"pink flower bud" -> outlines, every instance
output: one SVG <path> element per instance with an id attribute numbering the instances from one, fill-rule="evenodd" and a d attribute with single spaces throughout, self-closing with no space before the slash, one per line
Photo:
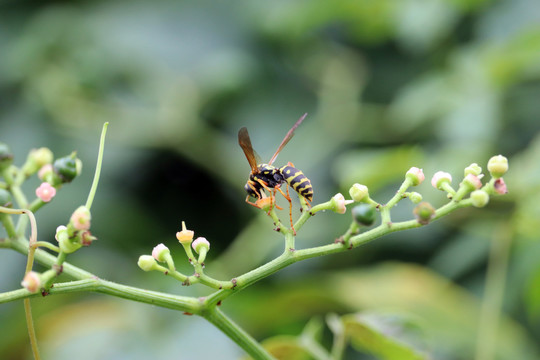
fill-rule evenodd
<path id="1" fill-rule="evenodd" d="M 482 187 L 482 184 L 478 176 L 475 175 L 471 173 L 470 173 L 466 175 L 462 183 L 468 186 L 472 189 L 478 189 Z"/>
<path id="2" fill-rule="evenodd" d="M 442 190 L 441 187 L 443 183 L 448 182 L 446 183 L 451 183 L 452 179 L 452 177 L 449 173 L 441 171 L 437 171 L 432 178 L 431 183 L 433 187 L 437 189 Z"/>
<path id="3" fill-rule="evenodd" d="M 194 240 L 192 244 L 192 248 L 198 253 L 200 253 L 203 248 L 204 248 L 208 251 L 210 247 L 210 243 L 209 242 L 206 238 L 202 237 L 198 237 L 198 238 Z"/>
<path id="4" fill-rule="evenodd" d="M 407 178 L 411 179 L 413 187 L 419 185 L 424 181 L 425 177 L 423 170 L 416 167 L 412 167 L 407 171 L 406 176 Z"/>
<path id="5" fill-rule="evenodd" d="M 502 177 L 495 180 L 494 185 L 495 192 L 502 195 L 508 193 L 507 187 Z"/>
<path id="6" fill-rule="evenodd" d="M 22 286 L 32 293 L 35 293 L 39 291 L 41 287 L 41 280 L 39 274 L 33 271 L 29 271 L 25 276 L 22 282 L 21 283 Z"/>
<path id="7" fill-rule="evenodd" d="M 39 169 L 38 174 L 38 178 L 43 181 L 45 181 L 47 176 L 48 176 L 53 173 L 53 168 L 52 164 L 45 164 Z"/>
<path id="8" fill-rule="evenodd" d="M 56 189 L 48 183 L 47 182 L 43 182 L 36 190 L 35 192 L 37 197 L 41 199 L 44 202 L 49 202 L 56 194 Z"/>
<path id="9" fill-rule="evenodd" d="M 347 205 L 354 202 L 353 200 L 345 200 L 344 196 L 340 193 L 338 193 L 331 199 L 333 207 L 331 210 L 335 212 L 340 214 L 344 214 L 346 211 L 346 205 Z"/>
<path id="10" fill-rule="evenodd" d="M 90 228 L 91 218 L 91 214 L 89 210 L 86 206 L 80 206 L 75 210 L 71 216 L 70 221 L 73 227 L 77 230 L 87 230 Z"/>
<path id="11" fill-rule="evenodd" d="M 165 261 L 165 254 L 170 254 L 170 250 L 162 243 L 153 248 L 152 255 L 152 257 L 158 261 L 163 262 Z"/>

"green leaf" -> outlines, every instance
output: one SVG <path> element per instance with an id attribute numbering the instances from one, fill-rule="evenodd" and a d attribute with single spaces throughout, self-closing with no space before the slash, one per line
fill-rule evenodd
<path id="1" fill-rule="evenodd" d="M 353 314 L 342 317 L 346 333 L 350 340 L 353 347 L 360 351 L 364 351 L 373 355 L 380 359 L 391 360 L 411 360 L 426 359 L 425 355 L 420 353 L 411 346 L 399 339 L 396 335 L 406 333 L 407 324 L 400 317 L 377 314 Z"/>

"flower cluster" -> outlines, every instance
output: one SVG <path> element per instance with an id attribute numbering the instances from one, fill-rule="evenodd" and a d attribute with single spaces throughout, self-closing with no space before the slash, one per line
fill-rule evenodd
<path id="1" fill-rule="evenodd" d="M 182 280 L 183 280 L 185 284 L 188 277 L 176 271 L 174 262 L 168 247 L 162 243 L 160 243 L 153 248 L 151 255 L 141 255 L 138 261 L 138 265 L 142 270 L 147 271 L 157 270 L 167 274 L 171 274 Z M 203 266 L 206 255 L 210 248 L 210 243 L 203 237 L 199 237 L 194 240 L 194 231 L 187 229 L 184 221 L 182 221 L 182 230 L 176 233 L 176 237 L 184 249 L 189 261 L 195 266 Z M 198 254 L 198 258 L 193 257 L 192 249 Z M 167 268 L 161 266 L 157 263 L 166 263 Z"/>

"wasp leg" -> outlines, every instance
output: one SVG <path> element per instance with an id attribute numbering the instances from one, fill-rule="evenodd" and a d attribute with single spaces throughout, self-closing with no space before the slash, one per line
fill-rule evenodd
<path id="1" fill-rule="evenodd" d="M 292 217 L 292 202 L 289 193 L 289 187 L 287 186 L 286 190 L 287 194 L 287 197 L 286 197 L 289 203 L 289 212 L 291 228 L 293 232 L 293 235 L 296 236 L 296 232 L 294 228 Z"/>
<path id="2" fill-rule="evenodd" d="M 249 204 L 255 207 L 260 208 L 257 204 L 249 201 L 251 196 L 249 195 L 248 194 L 245 201 L 248 205 Z"/>
<path id="3" fill-rule="evenodd" d="M 269 211 L 269 213 L 274 206 L 278 209 L 280 210 L 284 209 L 282 208 L 276 204 L 275 199 L 275 189 L 278 187 L 270 189 L 267 183 L 259 179 L 256 179 L 257 182 L 266 190 L 271 194 L 271 205 Z"/>

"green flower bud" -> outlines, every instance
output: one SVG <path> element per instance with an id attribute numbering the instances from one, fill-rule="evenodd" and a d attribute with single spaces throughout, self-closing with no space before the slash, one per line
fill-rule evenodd
<path id="1" fill-rule="evenodd" d="M 12 198 L 10 192 L 4 189 L 0 189 L 0 206 L 7 207 L 11 207 L 12 205 Z"/>
<path id="2" fill-rule="evenodd" d="M 424 225 L 428 224 L 435 214 L 435 210 L 431 204 L 427 202 L 422 202 L 417 205 L 413 211 L 413 213 L 417 220 L 420 224 Z"/>
<path id="3" fill-rule="evenodd" d="M 503 176 L 508 170 L 509 167 L 507 158 L 501 155 L 497 155 L 490 158 L 488 162 L 487 168 L 493 178 L 499 178 Z"/>
<path id="4" fill-rule="evenodd" d="M 155 259 L 150 255 L 141 255 L 139 258 L 137 265 L 144 271 L 150 271 L 155 269 L 157 264 Z"/>
<path id="5" fill-rule="evenodd" d="M 3 143 L 0 143 L 0 171 L 10 166 L 13 162 L 13 154 L 12 154 L 8 145 Z"/>
<path id="6" fill-rule="evenodd" d="M 367 226 L 371 226 L 375 222 L 376 216 L 376 210 L 374 206 L 366 203 L 361 203 L 363 204 L 356 205 L 352 210 L 353 219 L 360 225 Z"/>
<path id="7" fill-rule="evenodd" d="M 478 176 L 482 173 L 482 169 L 478 164 L 474 163 L 472 163 L 472 164 L 465 168 L 464 173 L 465 178 L 468 174 L 472 174 L 473 175 Z"/>
<path id="8" fill-rule="evenodd" d="M 471 202 L 472 200 L 472 205 L 479 208 L 487 205 L 489 201 L 489 195 L 486 191 L 482 190 L 475 190 L 470 194 Z"/>
<path id="9" fill-rule="evenodd" d="M 356 202 L 363 202 L 369 199 L 369 191 L 367 186 L 356 183 L 349 189 L 349 193 L 352 199 Z"/>
<path id="10" fill-rule="evenodd" d="M 55 172 L 60 178 L 63 183 L 68 183 L 72 181 L 76 176 L 80 174 L 80 167 L 82 166 L 77 164 L 81 162 L 76 160 L 75 153 L 72 153 L 71 155 L 60 158 L 55 161 L 53 165 L 53 168 Z"/>
<path id="11" fill-rule="evenodd" d="M 409 194 L 409 199 L 415 204 L 417 204 L 421 202 L 423 198 L 421 194 L 417 192 L 412 192 L 410 193 Z"/>
<path id="12" fill-rule="evenodd" d="M 57 227 L 56 233 L 55 237 L 59 244 L 61 251 L 67 254 L 72 253 L 79 249 L 82 245 L 79 239 L 75 238 L 71 239 L 69 235 L 68 230 L 66 226 L 61 225 Z"/>

